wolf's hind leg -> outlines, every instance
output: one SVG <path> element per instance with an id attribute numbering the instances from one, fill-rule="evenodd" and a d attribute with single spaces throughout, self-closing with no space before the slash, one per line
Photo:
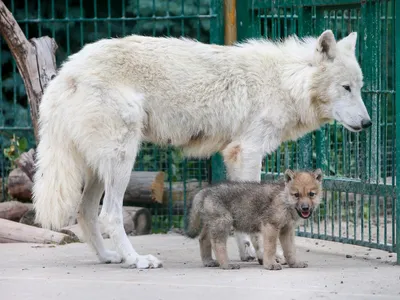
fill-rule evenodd
<path id="1" fill-rule="evenodd" d="M 152 255 L 139 255 L 133 247 L 126 234 L 123 224 L 123 197 L 130 178 L 131 171 L 133 167 L 140 141 L 128 139 L 108 157 L 104 157 L 99 168 L 105 183 L 105 193 L 102 210 L 100 214 L 100 218 L 106 229 L 117 251 L 122 257 L 124 261 L 123 267 L 130 268 L 158 268 L 163 265 L 157 258 Z"/>
<path id="2" fill-rule="evenodd" d="M 87 173 L 85 185 L 83 193 L 78 216 L 78 223 L 80 226 L 84 235 L 85 241 L 94 249 L 101 263 L 120 263 L 122 259 L 120 255 L 117 252 L 108 250 L 105 247 L 103 237 L 102 237 L 98 220 L 98 213 L 100 200 L 101 196 L 104 191 L 104 184 L 89 170 Z"/>

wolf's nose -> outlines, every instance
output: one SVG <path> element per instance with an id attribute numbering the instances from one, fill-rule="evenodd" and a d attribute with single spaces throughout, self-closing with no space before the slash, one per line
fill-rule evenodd
<path id="1" fill-rule="evenodd" d="M 369 128 L 372 124 L 371 120 L 367 119 L 363 119 L 361 122 L 361 125 L 363 129 Z"/>

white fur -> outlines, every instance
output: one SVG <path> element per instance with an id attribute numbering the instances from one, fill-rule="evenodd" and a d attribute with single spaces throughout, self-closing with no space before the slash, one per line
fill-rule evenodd
<path id="1" fill-rule="evenodd" d="M 34 180 L 34 202 L 38 221 L 45 227 L 57 229 L 65 225 L 79 210 L 79 220 L 88 242 L 103 262 L 118 262 L 122 259 L 128 267 L 159 267 L 162 263 L 154 257 L 138 255 L 127 238 L 122 225 L 122 200 L 141 141 L 149 141 L 159 145 L 171 144 L 181 148 L 189 156 L 206 157 L 218 151 L 223 153 L 230 180 L 260 180 L 261 161 L 264 154 L 273 152 L 283 141 L 296 139 L 335 118 L 351 130 L 358 131 L 362 120 L 371 120 L 360 97 L 362 74 L 354 54 L 356 35 L 352 34 L 337 44 L 331 31 L 325 31 L 318 39 L 308 38 L 301 41 L 293 36 L 280 43 L 262 40 L 253 40 L 230 47 L 204 44 L 186 39 L 144 37 L 135 35 L 117 39 L 106 39 L 87 45 L 80 51 L 70 57 L 47 87 L 40 106 L 40 142 L 37 149 L 37 169 Z M 118 253 L 105 250 L 96 213 L 102 190 L 105 190 L 104 203 L 99 222 L 107 229 Z M 242 259 L 246 258 L 244 240 L 251 241 L 246 234 L 238 239 Z M 351 85 L 352 93 L 345 90 L 341 85 Z"/>

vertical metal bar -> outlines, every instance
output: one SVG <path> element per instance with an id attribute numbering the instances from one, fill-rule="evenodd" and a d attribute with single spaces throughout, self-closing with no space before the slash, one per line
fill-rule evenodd
<path id="1" fill-rule="evenodd" d="M 67 51 L 67 55 L 70 55 L 71 51 L 70 46 L 70 23 L 68 20 L 66 23 L 66 37 Z M 69 0 L 65 0 L 65 19 L 69 20 Z"/>
<path id="2" fill-rule="evenodd" d="M 394 231 L 396 244 L 395 248 L 397 255 L 397 264 L 400 264 L 400 187 L 400 133 L 400 29 L 400 6 L 398 1 L 393 1 L 393 12 L 395 19 L 395 26 L 391 29 L 395 31 L 395 75 L 396 80 L 395 87 L 396 92 L 395 96 L 396 102 L 396 230 Z"/>
<path id="3" fill-rule="evenodd" d="M 80 0 L 80 46 L 83 47 L 84 43 L 84 35 L 83 18 L 84 18 L 83 11 L 83 0 Z M 53 19 L 54 17 L 54 0 L 52 0 L 53 6 Z M 53 27 L 54 29 L 54 26 Z M 54 34 L 53 35 L 54 37 Z"/>

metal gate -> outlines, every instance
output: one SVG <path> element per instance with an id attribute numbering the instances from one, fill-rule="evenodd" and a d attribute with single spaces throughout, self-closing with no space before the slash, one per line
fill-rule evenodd
<path id="1" fill-rule="evenodd" d="M 324 197 L 321 207 L 312 220 L 306 222 L 298 230 L 298 235 L 360 245 L 394 251 L 400 227 L 397 221 L 400 205 L 396 205 L 396 146 L 397 131 L 396 124 L 397 105 L 395 96 L 399 81 L 395 76 L 396 67 L 395 54 L 395 38 L 399 39 L 400 31 L 396 29 L 395 18 L 396 6 L 394 1 L 319 0 L 288 1 L 257 0 L 253 1 L 238 1 L 237 12 L 238 40 L 254 37 L 280 38 L 293 34 L 301 36 L 321 34 L 324 29 L 331 29 L 338 40 L 353 31 L 358 31 L 357 56 L 364 74 L 365 85 L 361 93 L 374 123 L 371 129 L 360 134 L 351 133 L 338 123 L 329 124 L 294 143 L 285 143 L 273 154 L 266 157 L 263 166 L 263 179 L 275 178 L 288 166 L 296 168 L 322 168 L 325 174 Z"/>

